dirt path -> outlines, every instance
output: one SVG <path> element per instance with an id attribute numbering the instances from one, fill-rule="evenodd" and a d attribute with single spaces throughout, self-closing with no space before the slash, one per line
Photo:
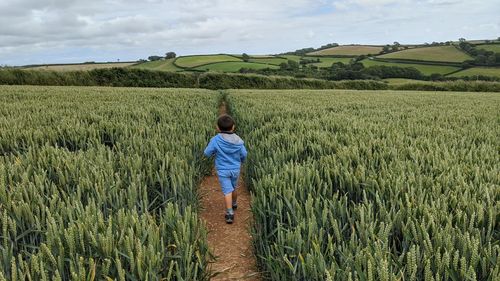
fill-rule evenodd
<path id="1" fill-rule="evenodd" d="M 255 257 L 253 253 L 252 240 L 250 233 L 250 224 L 252 217 L 250 209 L 250 194 L 240 176 L 238 184 L 238 208 L 235 212 L 235 219 L 233 224 L 226 224 L 224 219 L 225 209 L 222 192 L 220 186 L 216 173 L 213 171 L 211 175 L 206 177 L 202 182 L 200 187 L 202 206 L 201 217 L 205 220 L 208 230 L 208 243 L 215 256 L 215 260 L 210 266 L 211 276 L 211 280 L 262 280 L 256 266 Z M 225 113 L 225 107 L 223 104 L 219 110 L 219 113 Z"/>

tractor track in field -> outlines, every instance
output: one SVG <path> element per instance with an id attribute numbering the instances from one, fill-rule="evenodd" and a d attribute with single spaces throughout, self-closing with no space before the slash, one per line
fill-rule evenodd
<path id="1" fill-rule="evenodd" d="M 226 224 L 224 217 L 225 211 L 225 207 L 222 193 L 218 179 L 214 169 L 211 174 L 203 179 L 200 186 L 201 202 L 202 206 L 201 217 L 205 222 L 208 232 L 208 245 L 215 258 L 215 260 L 209 264 L 210 280 L 237 280 L 258 281 L 262 280 L 262 274 L 257 270 L 256 258 L 253 252 L 252 239 L 250 232 L 252 217 L 250 206 L 251 200 L 251 195 L 245 184 L 240 177 L 238 184 L 238 208 L 235 212 L 235 219 L 233 224 Z M 219 114 L 226 114 L 226 107 L 224 102 L 219 106 Z"/>

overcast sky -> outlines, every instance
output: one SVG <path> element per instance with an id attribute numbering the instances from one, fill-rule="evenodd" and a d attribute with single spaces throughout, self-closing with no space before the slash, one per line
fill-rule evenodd
<path id="1" fill-rule="evenodd" d="M 410 43 L 455 40 L 461 37 L 476 39 L 496 38 L 500 36 L 500 0 L 494 0 L 247 0 L 53 0 L 0 0 L 0 65 L 19 65 L 41 63 L 61 63 L 66 62 L 135 60 L 155 54 L 162 55 L 168 51 L 174 51 L 179 55 L 217 53 L 234 53 L 265 54 L 278 53 L 306 47 L 315 47 L 334 42 L 344 44 L 357 43 L 361 44 Z"/>

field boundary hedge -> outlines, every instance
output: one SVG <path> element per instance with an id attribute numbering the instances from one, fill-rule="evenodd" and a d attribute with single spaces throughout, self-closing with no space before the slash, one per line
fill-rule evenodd
<path id="1" fill-rule="evenodd" d="M 409 83 L 398 85 L 391 85 L 389 89 L 396 90 L 404 90 L 427 91 L 449 91 L 472 92 L 500 92 L 500 82 L 478 81 L 445 81 L 441 82 L 427 82 Z"/>
<path id="2" fill-rule="evenodd" d="M 26 69 L 37 67 L 54 66 L 64 66 L 83 65 L 94 65 L 113 64 L 121 64 L 134 63 L 130 66 L 141 64 L 141 62 L 135 61 L 123 61 L 119 62 L 93 62 L 73 63 L 66 63 L 46 64 L 37 64 L 25 65 L 19 68 Z"/>
<path id="3" fill-rule="evenodd" d="M 391 87 L 382 81 L 370 80 L 349 80 L 333 81 L 318 79 L 268 76 L 253 74 L 239 74 L 200 72 L 184 73 L 123 68 L 112 68 L 108 69 L 96 69 L 88 71 L 69 71 L 65 72 L 10 69 L 0 70 L 0 85 L 29 85 L 52 86 L 90 86 L 123 87 L 176 88 L 202 88 L 214 90 L 221 89 L 344 89 L 367 90 L 386 90 L 390 89 L 405 90 L 452 91 L 471 91 L 500 92 L 500 82 L 494 81 L 465 81 L 461 80 L 440 82 L 412 83 Z"/>
<path id="4" fill-rule="evenodd" d="M 136 69 L 112 68 L 110 69 L 96 69 L 88 71 L 70 71 L 66 72 L 44 71 L 12 69 L 0 70 L 0 85 L 33 85 L 56 86 L 97 86 L 120 87 L 147 87 L 170 88 L 195 88 L 218 89 L 347 89 L 370 90 L 384 90 L 389 88 L 384 82 L 369 80 L 330 81 L 317 79 L 303 79 L 283 77 L 272 77 L 261 75 L 228 74 L 216 73 L 182 73 Z"/>

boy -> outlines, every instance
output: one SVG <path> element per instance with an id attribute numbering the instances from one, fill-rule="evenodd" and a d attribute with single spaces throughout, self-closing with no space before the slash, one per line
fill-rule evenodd
<path id="1" fill-rule="evenodd" d="M 246 159 L 247 153 L 243 140 L 239 136 L 234 133 L 235 129 L 235 123 L 232 117 L 226 114 L 219 116 L 217 123 L 217 128 L 218 134 L 211 139 L 204 152 L 205 157 L 209 157 L 215 154 L 215 165 L 224 196 L 226 208 L 226 212 L 225 217 L 226 223 L 231 224 L 234 219 L 234 211 L 237 207 L 237 191 L 236 193 L 237 181 L 239 176 L 241 163 Z"/>

